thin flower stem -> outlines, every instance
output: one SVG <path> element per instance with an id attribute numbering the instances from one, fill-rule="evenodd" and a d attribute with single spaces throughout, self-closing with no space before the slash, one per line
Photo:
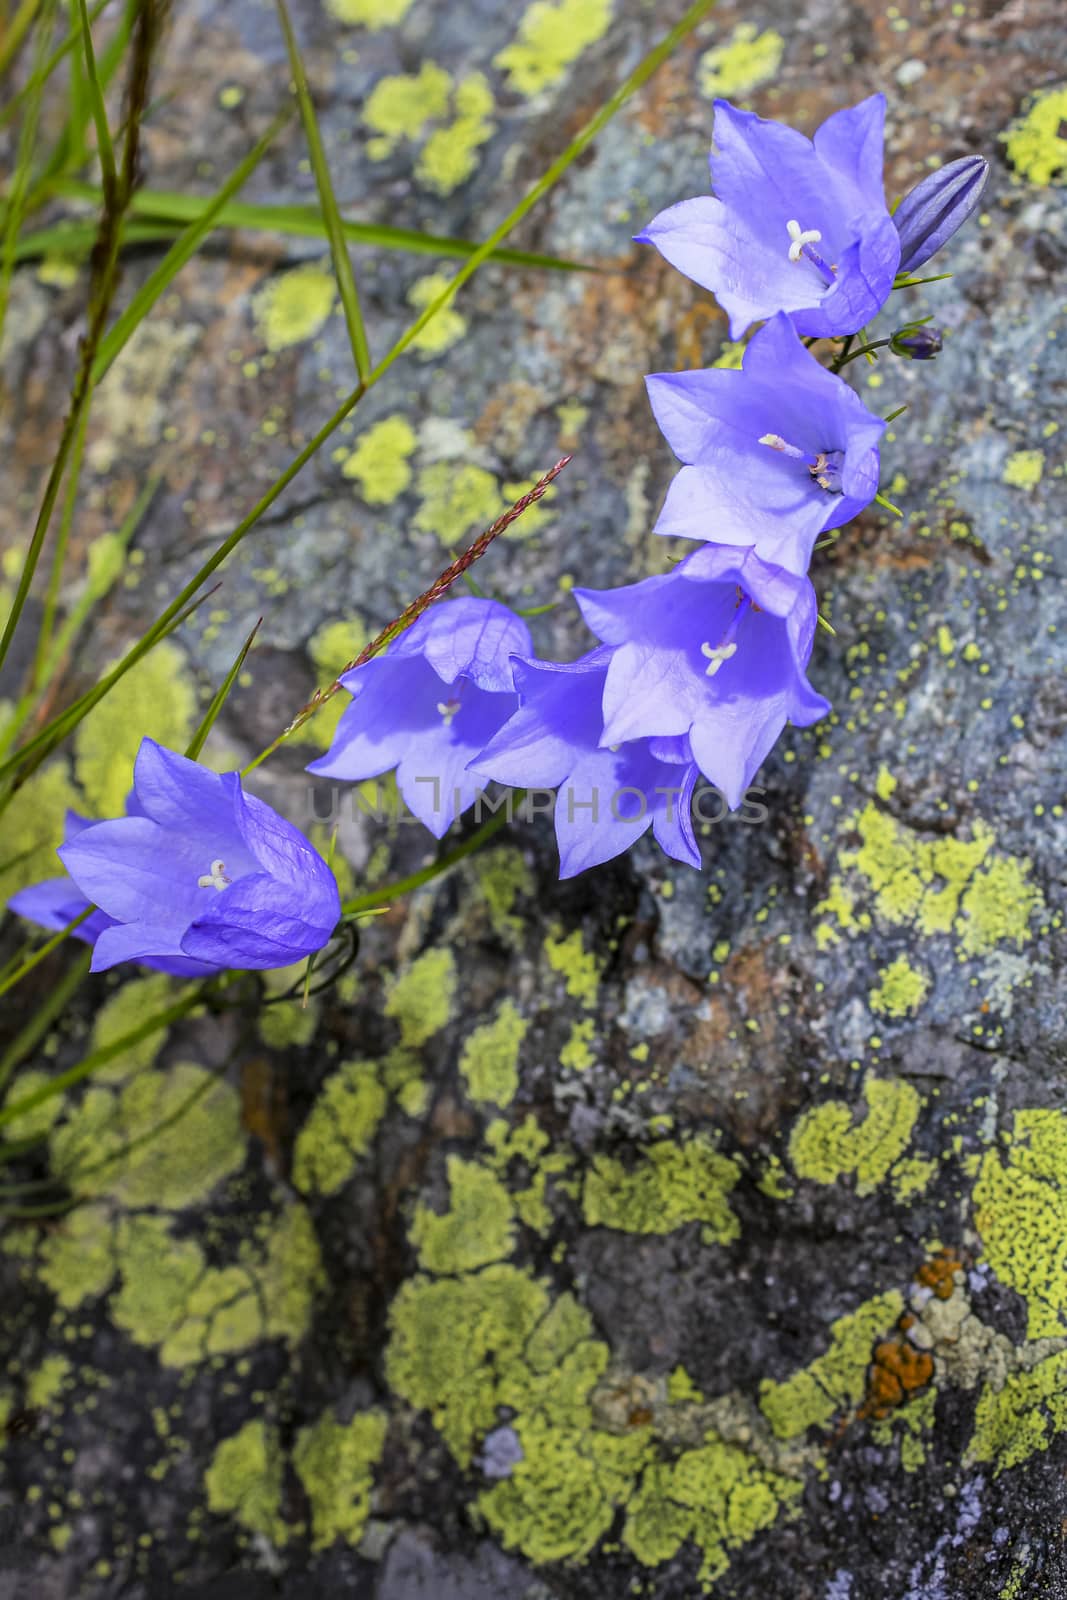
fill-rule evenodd
<path id="1" fill-rule="evenodd" d="M 77 498 L 89 418 L 88 403 L 82 413 L 75 438 L 58 532 L 37 640 L 35 659 L 30 681 L 30 694 L 34 692 L 43 682 L 52 645 L 52 633 Z"/>
<path id="2" fill-rule="evenodd" d="M 835 364 L 833 369 L 836 373 L 852 361 L 868 355 L 881 348 L 888 346 L 891 342 L 888 338 L 865 344 L 842 358 Z"/>
<path id="3" fill-rule="evenodd" d="M 36 950 L 0 982 L 0 998 L 13 988 L 56 948 L 78 927 L 86 920 L 94 909 L 90 906 Z M 3 1076 L 0 1072 L 0 1088 L 3 1083 Z"/>
<path id="4" fill-rule="evenodd" d="M 526 790 L 514 790 L 504 810 L 495 812 L 474 834 L 432 864 L 381 889 L 368 892 L 343 903 L 341 912 L 344 917 L 354 917 L 390 904 L 396 899 L 438 878 L 479 849 L 507 823 L 512 820 L 516 809 L 526 797 Z"/>
<path id="5" fill-rule="evenodd" d="M 330 685 L 317 690 L 286 727 L 241 773 L 246 777 L 305 723 L 342 688 L 341 679 L 348 673 L 365 664 L 399 634 L 412 625 L 425 610 L 444 595 L 454 582 L 482 557 L 493 542 L 533 504 L 538 501 L 572 458 L 568 455 L 559 461 L 525 494 L 510 507 L 460 556 L 396 618 L 392 621 L 350 662 L 344 666 Z"/>
<path id="6" fill-rule="evenodd" d="M 54 988 L 9 1045 L 0 1061 L 0 1094 L 4 1091 L 15 1069 L 44 1036 L 88 974 L 91 960 L 91 951 L 85 951 Z M 0 1122 L 5 1121 L 4 1112 L 0 1110 Z"/>

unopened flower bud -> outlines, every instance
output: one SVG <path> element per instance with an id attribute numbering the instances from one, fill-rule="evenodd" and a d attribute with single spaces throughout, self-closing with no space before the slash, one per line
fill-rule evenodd
<path id="1" fill-rule="evenodd" d="M 982 156 L 969 156 L 951 162 L 924 178 L 903 200 L 892 216 L 902 243 L 899 273 L 910 273 L 930 259 L 966 221 L 978 205 L 988 176 L 989 164 Z"/>
<path id="2" fill-rule="evenodd" d="M 913 326 L 897 330 L 890 338 L 890 346 L 894 353 L 902 357 L 914 360 L 930 360 L 935 358 L 943 349 L 943 337 L 941 329 L 935 326 Z"/>

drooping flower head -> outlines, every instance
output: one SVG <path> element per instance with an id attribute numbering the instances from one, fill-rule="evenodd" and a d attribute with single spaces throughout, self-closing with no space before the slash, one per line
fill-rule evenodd
<path id="1" fill-rule="evenodd" d="M 612 649 L 604 686 L 602 745 L 614 745 L 634 739 L 687 736 L 693 757 L 704 776 L 722 791 L 732 810 L 741 804 L 745 791 L 788 720 L 802 727 L 818 720 L 830 709 L 827 701 L 813 690 L 806 676 L 817 618 L 816 598 L 809 580 L 763 562 L 751 552 L 709 545 L 695 552 L 669 574 L 610 591 L 574 591 L 584 617 L 594 634 Z"/>
<path id="2" fill-rule="evenodd" d="M 473 762 L 474 770 L 511 786 L 557 788 L 554 816 L 562 879 L 620 855 L 650 828 L 665 853 L 696 867 L 701 864 L 691 822 L 691 801 L 697 773 L 686 739 L 634 740 L 607 748 L 603 743 L 603 694 L 612 650 L 601 648 L 570 664 L 530 661 L 515 662 L 515 681 L 522 705 Z"/>
<path id="3" fill-rule="evenodd" d="M 667 261 L 716 295 L 731 321 L 731 338 L 739 338 L 750 324 L 787 310 L 800 334 L 823 336 L 858 332 L 877 312 L 888 297 L 900 259 L 900 239 L 886 206 L 883 185 L 884 95 L 875 95 L 828 118 L 810 140 L 793 129 L 739 110 L 723 99 L 715 102 L 711 167 L 714 194 L 683 201 L 658 214 L 637 239 L 654 244 Z"/>
<path id="4" fill-rule="evenodd" d="M 518 706 L 509 657 L 533 654 L 527 625 L 504 606 L 488 599 L 464 598 L 432 607 L 391 645 L 388 652 L 345 675 L 342 681 L 354 700 L 341 717 L 330 751 L 307 767 L 314 774 L 357 782 L 396 769 L 398 787 L 408 808 L 438 839 L 476 798 L 480 784 L 466 768 Z"/>
<path id="5" fill-rule="evenodd" d="M 58 852 L 79 893 L 111 920 L 95 938 L 91 970 L 103 971 L 126 959 L 162 966 L 187 958 L 213 971 L 228 967 L 262 969 L 289 966 L 325 946 L 340 919 L 340 902 L 334 874 L 301 833 L 259 800 L 244 793 L 238 773 L 216 774 L 146 738 L 142 741 L 134 769 L 134 803 L 127 817 L 85 825 Z"/>
<path id="6" fill-rule="evenodd" d="M 805 348 L 785 313 L 779 313 L 754 335 L 746 349 L 740 371 L 711 369 L 650 376 L 646 381 L 656 421 L 684 466 L 671 483 L 656 532 L 752 548 L 761 559 L 801 575 L 806 572 L 818 534 L 851 520 L 872 500 L 880 481 L 878 443 L 886 424 L 870 413 L 845 381 L 826 370 Z"/>
<path id="7" fill-rule="evenodd" d="M 949 163 L 921 180 L 900 203 L 892 217 L 902 245 L 899 271 L 909 273 L 925 264 L 971 216 L 980 201 L 989 173 L 989 163 L 981 156 L 969 156 Z"/>

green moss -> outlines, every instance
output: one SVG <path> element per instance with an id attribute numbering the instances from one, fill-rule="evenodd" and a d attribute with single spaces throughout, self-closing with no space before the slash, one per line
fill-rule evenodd
<path id="1" fill-rule="evenodd" d="M 326 0 L 327 8 L 340 22 L 351 25 L 362 25 L 373 31 L 400 24 L 411 8 L 414 0 Z"/>
<path id="2" fill-rule="evenodd" d="M 808 1110 L 798 1119 L 790 1137 L 789 1154 L 798 1177 L 829 1185 L 846 1176 L 855 1176 L 859 1194 L 871 1193 L 885 1180 L 910 1141 L 923 1102 L 915 1089 L 902 1080 L 867 1077 L 863 1090 L 867 1116 L 857 1124 L 853 1122 L 853 1109 L 847 1102 L 832 1100 Z"/>
<path id="3" fill-rule="evenodd" d="M 205 1474 L 208 1508 L 218 1514 L 229 1514 L 249 1532 L 263 1536 L 275 1545 L 285 1544 L 288 1531 L 281 1515 L 281 1504 L 284 1464 L 277 1431 L 260 1420 L 252 1420 L 236 1434 L 221 1441 Z"/>
<path id="4" fill-rule="evenodd" d="M 967 1463 L 995 1462 L 995 1474 L 1022 1463 L 1038 1452 L 1047 1450 L 1053 1437 L 1067 1430 L 1067 1351 L 1061 1351 L 1040 1362 L 1031 1370 L 1011 1374 L 999 1389 L 990 1384 L 984 1386 L 976 1407 L 974 1432 L 967 1453 Z"/>
<path id="5" fill-rule="evenodd" d="M 1035 1109 L 1016 1112 L 1004 1155 L 991 1149 L 984 1157 L 974 1192 L 975 1222 L 982 1239 L 985 1255 L 998 1277 L 1025 1298 L 1028 1310 L 1028 1335 L 1030 1339 L 1067 1334 L 1067 1114 L 1055 1110 Z"/>
<path id="6" fill-rule="evenodd" d="M 690 1222 L 702 1222 L 705 1237 L 723 1245 L 739 1236 L 740 1226 L 726 1199 L 741 1175 L 735 1162 L 719 1153 L 709 1139 L 697 1137 L 680 1144 L 665 1141 L 652 1146 L 631 1171 L 612 1158 L 598 1156 L 587 1173 L 583 1193 L 583 1213 L 588 1224 L 644 1234 L 664 1234 Z"/>
<path id="7" fill-rule="evenodd" d="M 156 974 L 123 982 L 98 1011 L 93 1029 L 92 1046 L 94 1050 L 104 1049 L 135 1029 L 148 1018 L 172 1004 L 177 990 L 171 979 Z M 94 1073 L 94 1082 L 119 1083 L 153 1064 L 166 1038 L 165 1030 L 158 1030 L 124 1051 Z"/>
<path id="8" fill-rule="evenodd" d="M 373 161 L 387 158 L 402 140 L 418 138 L 427 122 L 443 117 L 447 112 L 452 85 L 451 74 L 432 62 L 425 61 L 417 74 L 388 76 L 379 79 L 364 105 L 363 121 L 374 136 L 367 142 L 367 153 Z"/>
<path id="9" fill-rule="evenodd" d="M 468 327 L 467 319 L 451 305 L 440 310 L 412 342 L 412 347 L 427 360 L 444 353 L 462 338 Z M 450 279 L 445 273 L 434 273 L 417 278 L 407 295 L 408 304 L 420 312 L 435 300 L 447 289 Z"/>
<path id="10" fill-rule="evenodd" d="M 61 1355 L 54 1354 L 45 1357 L 38 1368 L 28 1377 L 26 1385 L 26 1400 L 29 1407 L 47 1409 L 53 1406 L 71 1376 L 73 1369 L 71 1362 Z"/>
<path id="11" fill-rule="evenodd" d="M 471 72 L 456 86 L 454 101 L 456 116 L 450 124 L 431 133 L 422 150 L 416 165 L 416 176 L 420 183 L 442 196 L 447 196 L 471 177 L 477 168 L 479 148 L 492 136 L 494 125 L 490 119 L 494 108 L 492 91 L 485 76 L 479 72 Z"/>
<path id="12" fill-rule="evenodd" d="M 494 57 L 494 65 L 508 74 L 507 89 L 530 98 L 559 82 L 585 49 L 606 33 L 612 14 L 612 0 L 536 0 L 524 11 L 516 39 Z"/>
<path id="13" fill-rule="evenodd" d="M 522 935 L 523 921 L 511 911 L 518 895 L 531 896 L 534 891 L 533 878 L 522 855 L 515 847 L 503 846 L 473 856 L 472 866 L 478 891 L 485 903 L 493 931 L 499 938 L 512 945 L 517 945 Z"/>
<path id="14" fill-rule="evenodd" d="M 1041 480 L 1044 467 L 1044 452 L 1039 449 L 1017 451 L 1007 459 L 1001 479 L 1005 484 L 1022 489 L 1028 492 L 1035 488 Z"/>
<path id="15" fill-rule="evenodd" d="M 830 1346 L 825 1353 L 781 1383 L 765 1379 L 760 1388 L 760 1407 L 778 1439 L 797 1438 L 813 1425 L 827 1429 L 836 1415 L 858 1405 L 864 1395 L 866 1375 L 877 1339 L 889 1330 L 905 1308 L 902 1296 L 894 1290 L 871 1299 L 830 1325 Z"/>
<path id="16" fill-rule="evenodd" d="M 641 1485 L 629 1504 L 622 1540 L 644 1566 L 656 1566 L 672 1558 L 687 1539 L 696 1543 L 703 1557 L 699 1580 L 706 1586 L 727 1571 L 731 1553 L 751 1541 L 757 1534 L 774 1523 L 783 1505 L 801 1495 L 803 1483 L 767 1469 L 740 1446 L 714 1437 L 700 1448 L 684 1451 L 674 1462 L 658 1464 L 645 1472 Z"/>
<path id="17" fill-rule="evenodd" d="M 916 1012 L 928 993 L 929 981 L 925 973 L 911 965 L 906 957 L 900 957 L 879 972 L 880 984 L 871 991 L 869 998 L 870 1008 L 874 1011 L 893 1018 L 903 1017 Z"/>
<path id="18" fill-rule="evenodd" d="M 293 1464 L 307 1494 L 311 1510 L 311 1549 L 323 1550 L 340 1538 L 353 1545 L 358 1543 L 369 1515 L 374 1468 L 381 1455 L 388 1425 L 386 1416 L 377 1410 L 356 1414 L 348 1424 L 340 1425 L 328 1411 L 315 1424 L 298 1432 L 293 1452 Z"/>
<path id="19" fill-rule="evenodd" d="M 369 505 L 387 505 L 392 503 L 409 487 L 413 475 L 409 459 L 416 448 L 416 434 L 405 417 L 398 413 L 383 419 L 372 426 L 360 437 L 355 448 L 345 461 L 342 470 L 345 477 L 358 483 L 361 496 Z"/>
<path id="20" fill-rule="evenodd" d="M 507 1189 L 487 1168 L 449 1155 L 447 1166 L 452 1205 L 442 1216 L 421 1205 L 416 1208 L 411 1237 L 423 1267 L 434 1273 L 451 1273 L 468 1271 L 508 1256 L 513 1246 L 514 1211 Z"/>
<path id="21" fill-rule="evenodd" d="M 459 1064 L 470 1098 L 479 1103 L 492 1103 L 502 1108 L 508 1106 L 516 1093 L 519 1081 L 519 1055 L 529 1024 L 510 1000 L 505 1000 L 500 1006 L 493 1020 L 473 1030 L 464 1045 Z"/>
<path id="22" fill-rule="evenodd" d="M 306 1192 L 334 1194 L 349 1180 L 359 1159 L 369 1147 L 386 1109 L 387 1095 L 374 1062 L 356 1062 L 344 1064 L 329 1077 L 295 1143 L 293 1165 L 293 1181 L 296 1187 Z"/>
<path id="23" fill-rule="evenodd" d="M 720 97 L 737 101 L 774 77 L 780 67 L 784 51 L 784 40 L 780 34 L 770 29 L 761 32 L 754 23 L 740 23 L 735 27 L 726 43 L 708 50 L 701 58 L 698 67 L 698 81 L 700 92 L 709 99 Z"/>
<path id="24" fill-rule="evenodd" d="M 258 332 L 268 351 L 274 352 L 310 340 L 322 330 L 333 308 L 336 296 L 336 284 L 330 270 L 308 263 L 272 277 L 253 298 L 253 314 Z"/>
<path id="25" fill-rule="evenodd" d="M 188 676 L 184 654 L 169 641 L 163 641 L 139 662 L 79 725 L 74 737 L 75 764 L 78 778 L 92 812 L 104 818 L 124 815 L 126 797 L 132 785 L 134 760 L 143 737 L 150 736 L 167 748 L 181 750 L 189 743 L 196 721 L 197 696 Z"/>
<path id="26" fill-rule="evenodd" d="M 416 531 L 433 534 L 449 548 L 466 546 L 470 536 L 477 534 L 493 523 L 507 507 L 494 474 L 471 462 L 461 463 L 445 460 L 430 463 L 419 472 L 417 486 L 420 502 L 414 520 Z"/>
<path id="27" fill-rule="evenodd" d="M 548 936 L 544 943 L 544 951 L 550 967 L 565 977 L 567 994 L 589 1009 L 595 1005 L 599 987 L 599 972 L 595 955 L 585 949 L 580 929 L 575 929 L 568 937 Z"/>
<path id="28" fill-rule="evenodd" d="M 449 949 L 429 949 L 392 982 L 385 1003 L 385 1013 L 399 1022 L 402 1044 L 416 1050 L 445 1025 L 450 1018 L 456 983 L 455 961 Z"/>
<path id="29" fill-rule="evenodd" d="M 73 1211 L 51 1230 L 41 1244 L 39 1275 L 41 1280 L 55 1295 L 59 1306 L 65 1310 L 72 1310 L 107 1290 L 116 1272 L 115 1242 L 110 1215 L 102 1206 L 82 1206 Z"/>
<path id="30" fill-rule="evenodd" d="M 65 813 L 69 809 L 84 811 L 84 804 L 68 777 L 63 763 L 55 763 L 43 769 L 14 794 L 3 813 L 3 842 L 0 846 L 0 894 L 5 902 L 20 889 L 38 881 L 61 876 L 64 869 L 54 851 L 63 842 Z"/>
<path id="31" fill-rule="evenodd" d="M 1006 145 L 1009 159 L 1018 172 L 1032 184 L 1043 187 L 1067 180 L 1067 141 L 1062 128 L 1067 117 L 1067 86 L 1060 86 L 1037 95 L 1024 117 L 1014 123 L 1001 138 Z"/>

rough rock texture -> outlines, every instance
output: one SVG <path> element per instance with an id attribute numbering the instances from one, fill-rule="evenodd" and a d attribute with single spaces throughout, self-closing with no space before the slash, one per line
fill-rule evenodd
<path id="1" fill-rule="evenodd" d="M 821 727 L 787 736 L 761 776 L 763 812 L 707 823 L 702 874 L 668 863 L 651 847 L 561 887 L 546 824 L 511 828 L 486 852 L 364 927 L 358 966 L 305 1012 L 290 1002 L 182 1022 L 9 1131 L 50 1135 L 22 1177 L 65 1176 L 90 1200 L 65 1218 L 9 1224 L 2 1235 L 4 1346 L 0 1596 L 589 1600 L 769 1595 L 798 1600 L 1058 1600 L 1067 1595 L 1067 1011 L 1064 1000 L 1063 328 L 1060 287 L 1067 92 L 1055 78 L 1063 15 L 1055 2 L 767 0 L 759 10 L 723 4 L 534 214 L 514 243 L 602 264 L 597 276 L 485 267 L 425 343 L 374 390 L 228 565 L 220 594 L 109 701 L 5 818 L 3 889 L 44 874 L 64 804 L 102 813 L 120 801 L 141 732 L 181 741 L 258 614 L 262 641 L 208 751 L 219 764 L 248 757 L 499 508 L 566 449 L 576 456 L 554 496 L 495 549 L 478 580 L 515 604 L 563 603 L 534 624 L 544 652 L 583 647 L 566 583 L 611 584 L 664 567 L 671 551 L 648 532 L 673 466 L 643 397 L 643 372 L 733 357 L 715 305 L 628 238 L 660 206 L 704 188 L 712 95 L 722 93 L 803 128 L 876 88 L 890 95 L 887 191 L 897 195 L 937 162 L 981 150 L 995 168 L 983 215 L 938 263 L 953 279 L 896 297 L 949 330 L 937 364 L 851 367 L 866 402 L 886 413 L 908 402 L 885 451 L 887 489 L 905 516 L 867 515 L 817 557 L 814 579 L 837 637 L 819 636 L 813 676 L 837 709 Z M 125 566 L 65 679 L 67 694 L 121 650 L 282 469 L 352 384 L 350 355 L 321 243 L 221 235 L 184 273 L 97 396 L 72 550 L 82 563 L 121 522 L 150 473 L 162 480 Z M 682 8 L 643 0 L 305 1 L 295 6 L 341 203 L 359 217 L 480 239 Z M 148 182 L 208 194 L 269 121 L 287 76 L 269 4 L 178 4 L 147 133 Z M 22 542 L 61 419 L 86 282 L 49 263 L 18 270 L 4 353 L 4 545 Z M 165 980 L 109 978 L 14 1082 L 16 1096 L 167 1002 Z M 385 351 L 450 263 L 362 249 L 355 254 L 373 349 Z M 423 832 L 370 819 L 348 797 L 340 808 L 341 871 L 352 885 L 384 884 L 429 858 Z M 301 765 L 329 733 L 329 716 L 259 773 L 259 790 L 303 824 L 313 808 Z M 294 125 L 248 187 L 250 199 L 313 198 Z M 24 993 L 43 1000 L 61 968 L 44 966 Z M 124 298 L 151 267 L 129 259 Z"/>

